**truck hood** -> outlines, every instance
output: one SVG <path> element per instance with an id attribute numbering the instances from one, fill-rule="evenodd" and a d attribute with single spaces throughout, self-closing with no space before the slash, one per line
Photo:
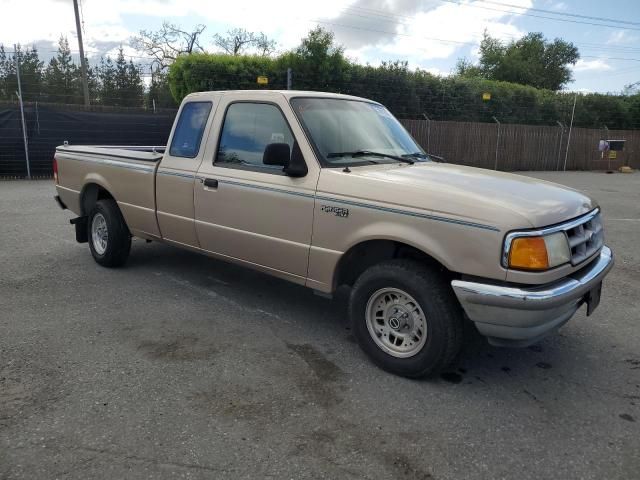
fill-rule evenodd
<path id="1" fill-rule="evenodd" d="M 357 167 L 353 167 L 348 174 L 339 169 L 323 169 L 331 178 L 320 182 L 318 191 L 343 195 L 362 200 L 371 200 L 399 206 L 427 210 L 435 214 L 493 225 L 503 231 L 518 228 L 538 228 L 562 222 L 588 212 L 598 205 L 595 201 L 583 193 L 560 185 L 524 176 L 465 166 L 430 162 L 411 164 L 391 164 Z"/>

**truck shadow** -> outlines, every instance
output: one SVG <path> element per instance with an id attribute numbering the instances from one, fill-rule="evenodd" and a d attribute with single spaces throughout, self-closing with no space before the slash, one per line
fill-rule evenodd
<path id="1" fill-rule="evenodd" d="M 216 296 L 278 320 L 294 323 L 304 330 L 311 328 L 320 329 L 322 334 L 331 337 L 333 342 L 357 343 L 351 332 L 347 311 L 349 289 L 345 287 L 338 290 L 332 299 L 320 297 L 308 288 L 230 263 L 157 243 L 145 245 L 141 242 L 135 242 L 126 269 L 152 279 L 154 274 L 167 277 L 187 288 L 206 289 Z M 551 337 L 536 345 L 523 349 L 513 349 L 493 347 L 480 335 L 472 324 L 468 323 L 465 327 L 463 348 L 455 365 L 441 376 L 441 381 L 455 384 L 476 382 L 483 383 L 504 382 L 504 378 L 515 375 L 533 376 L 539 374 L 550 375 L 554 373 L 553 366 L 562 362 L 565 354 L 558 344 L 565 340 Z M 575 348 L 572 354 L 575 363 Z"/>

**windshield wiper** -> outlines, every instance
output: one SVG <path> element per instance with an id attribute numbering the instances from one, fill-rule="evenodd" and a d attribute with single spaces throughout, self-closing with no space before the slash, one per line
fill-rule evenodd
<path id="1" fill-rule="evenodd" d="M 429 153 L 417 152 L 413 152 L 415 153 L 405 154 L 401 156 L 406 157 L 423 158 L 430 159 L 437 162 L 443 162 L 445 161 L 443 157 Z"/>
<path id="2" fill-rule="evenodd" d="M 357 151 L 341 152 L 335 152 L 327 154 L 327 158 L 332 158 L 350 156 L 354 158 L 358 157 L 369 156 L 374 156 L 383 158 L 387 158 L 406 163 L 410 164 L 414 164 L 414 161 L 408 158 L 402 156 L 398 156 L 384 153 L 367 150 L 355 150 Z"/>

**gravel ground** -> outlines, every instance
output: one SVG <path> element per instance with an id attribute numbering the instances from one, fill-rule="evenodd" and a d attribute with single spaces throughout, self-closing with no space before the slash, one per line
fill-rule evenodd
<path id="1" fill-rule="evenodd" d="M 435 380 L 413 381 L 387 374 L 371 364 L 356 345 L 345 321 L 344 295 L 328 301 L 303 288 L 247 270 L 156 243 L 135 241 L 129 263 L 121 270 L 108 270 L 94 264 L 87 246 L 75 243 L 68 212 L 61 211 L 52 200 L 54 189 L 51 181 L 0 181 L 0 478 L 400 478 L 439 479 L 640 478 L 640 253 L 640 174 L 534 173 L 539 177 L 585 190 L 596 197 L 604 207 L 607 242 L 617 254 L 617 265 L 606 282 L 600 308 L 588 319 L 583 309 L 556 335 L 529 349 L 514 350 L 491 347 L 475 335 L 467 341 L 457 369 Z"/>

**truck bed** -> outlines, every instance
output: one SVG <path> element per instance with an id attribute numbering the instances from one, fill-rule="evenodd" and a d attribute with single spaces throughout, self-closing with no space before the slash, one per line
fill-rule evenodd
<path id="1" fill-rule="evenodd" d="M 155 211 L 155 174 L 166 146 L 63 145 L 56 148 L 55 156 L 58 167 L 59 195 L 68 208 L 79 216 L 88 214 L 82 204 L 82 200 L 88 188 L 102 187 L 115 198 L 131 230 L 132 234 L 142 236 L 159 234 Z"/>

